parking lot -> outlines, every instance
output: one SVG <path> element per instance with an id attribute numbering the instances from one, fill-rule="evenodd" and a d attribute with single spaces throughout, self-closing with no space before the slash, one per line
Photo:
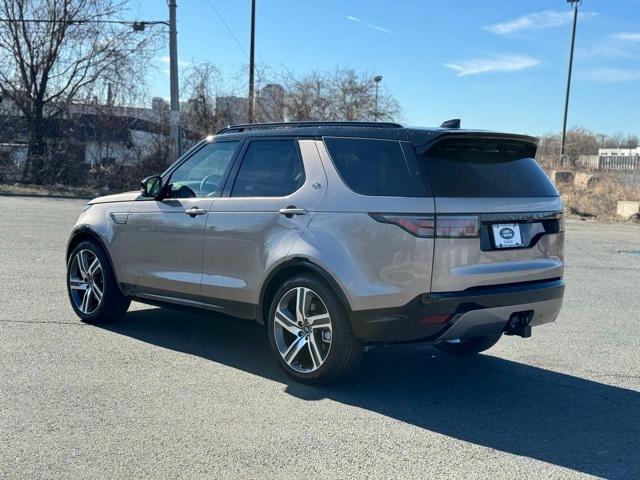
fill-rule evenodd
<path id="1" fill-rule="evenodd" d="M 494 348 L 473 359 L 455 359 L 421 345 L 378 347 L 369 350 L 355 376 L 337 385 L 314 389 L 291 382 L 271 358 L 263 326 L 214 314 L 189 314 L 135 304 L 122 322 L 101 326 L 83 325 L 69 307 L 65 287 L 64 249 L 69 231 L 83 205 L 84 201 L 0 196 L 0 479 L 73 478 L 362 478 L 578 478 L 588 476 L 611 478 L 640 478 L 640 256 L 628 252 L 640 251 L 640 225 L 567 221 L 567 288 L 563 311 L 555 324 L 534 329 L 531 339 L 506 337 Z"/>

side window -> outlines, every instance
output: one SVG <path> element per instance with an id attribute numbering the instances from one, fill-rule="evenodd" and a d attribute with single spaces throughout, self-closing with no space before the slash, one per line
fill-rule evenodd
<path id="1" fill-rule="evenodd" d="M 218 195 L 222 187 L 221 183 L 240 142 L 216 142 L 206 144 L 173 172 L 171 176 L 171 196 L 175 198 L 183 198 L 213 196 Z"/>
<path id="2" fill-rule="evenodd" d="M 357 193 L 370 196 L 389 196 L 412 197 L 424 196 L 428 194 L 423 175 L 413 155 L 406 157 L 399 141 L 387 140 L 327 137 L 324 140 L 330 155 L 339 174 L 348 187 Z"/>
<path id="3" fill-rule="evenodd" d="M 304 184 L 305 178 L 303 163 L 294 140 L 255 140 L 249 145 L 238 173 L 231 195 L 233 197 L 273 197 L 286 196 L 296 191 Z"/>

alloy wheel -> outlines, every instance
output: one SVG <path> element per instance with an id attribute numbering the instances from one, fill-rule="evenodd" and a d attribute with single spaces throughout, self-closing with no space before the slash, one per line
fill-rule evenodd
<path id="1" fill-rule="evenodd" d="M 295 287 L 284 294 L 278 303 L 274 316 L 273 323 L 275 342 L 278 350 L 282 358 L 289 367 L 300 373 L 310 373 L 315 371 L 323 365 L 330 351 L 332 340 L 332 324 L 329 312 L 322 298 L 314 291 L 305 287 Z"/>
<path id="2" fill-rule="evenodd" d="M 95 253 L 87 249 L 83 249 L 78 252 L 71 261 L 68 274 L 69 286 L 72 299 L 76 308 L 84 315 L 90 315 L 97 311 L 102 302 L 104 287 L 104 276 L 102 267 L 98 258 Z"/>

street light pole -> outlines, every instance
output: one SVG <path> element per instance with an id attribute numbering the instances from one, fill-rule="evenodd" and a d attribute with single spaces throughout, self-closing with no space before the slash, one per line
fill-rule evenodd
<path id="1" fill-rule="evenodd" d="M 380 75 L 378 75 L 374 77 L 375 87 L 376 85 L 375 96 L 375 104 L 374 117 L 374 121 L 378 122 L 378 93 L 379 85 L 380 81 L 384 78 Z"/>
<path id="2" fill-rule="evenodd" d="M 176 5 L 176 0 L 168 0 L 169 14 L 169 43 L 170 65 L 170 143 L 171 163 L 181 155 L 181 136 L 180 113 L 179 97 L 178 76 L 177 30 Z"/>
<path id="3" fill-rule="evenodd" d="M 253 124 L 254 120 L 254 71 L 255 33 L 255 11 L 256 7 L 255 0 L 251 0 L 251 18 L 250 41 L 249 75 L 248 112 L 248 122 Z"/>
<path id="4" fill-rule="evenodd" d="M 582 0 L 567 0 L 568 3 L 571 3 L 574 9 L 572 32 L 571 41 L 568 71 L 565 100 L 563 126 L 561 142 L 560 165 L 562 166 L 564 163 L 566 135 L 568 112 L 570 93 L 572 73 L 575 41 L 578 13 L 578 7 Z"/>

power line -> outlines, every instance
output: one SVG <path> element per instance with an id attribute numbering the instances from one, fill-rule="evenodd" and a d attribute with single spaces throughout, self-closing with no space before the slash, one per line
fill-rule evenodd
<path id="1" fill-rule="evenodd" d="M 224 19 L 218 10 L 214 5 L 211 0 L 207 0 L 207 2 L 214 11 L 221 22 L 225 27 L 237 45 L 248 59 L 251 59 L 249 54 L 238 39 L 231 28 Z M 256 96 L 254 100 L 257 105 L 264 114 L 266 110 L 259 96 Z M 249 97 L 249 103 L 251 100 Z"/>
<path id="2" fill-rule="evenodd" d="M 214 11 L 223 25 L 224 25 L 230 35 L 231 35 L 235 42 L 245 55 L 248 59 L 249 55 L 230 27 L 227 23 L 214 5 L 211 0 L 207 0 L 207 2 Z"/>

